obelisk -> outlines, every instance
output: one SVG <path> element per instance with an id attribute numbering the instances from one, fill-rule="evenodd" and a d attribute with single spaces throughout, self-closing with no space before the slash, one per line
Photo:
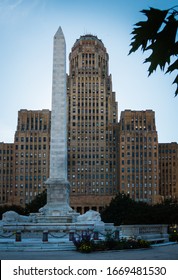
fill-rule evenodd
<path id="1" fill-rule="evenodd" d="M 60 26 L 54 37 L 53 54 L 53 67 L 52 90 L 52 100 L 51 123 L 51 130 L 50 153 L 50 174 L 48 180 L 46 181 L 47 189 L 47 204 L 41 209 L 45 216 L 53 216 L 68 217 L 73 210 L 69 205 L 69 191 L 70 187 L 69 183 L 67 179 L 67 103 L 66 80 L 66 45 L 64 35 Z"/>

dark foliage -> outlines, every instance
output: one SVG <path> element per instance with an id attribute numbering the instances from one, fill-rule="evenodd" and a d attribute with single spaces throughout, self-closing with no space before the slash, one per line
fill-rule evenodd
<path id="1" fill-rule="evenodd" d="M 167 64 L 166 73 L 170 73 L 178 69 L 178 62 L 177 58 L 178 52 L 178 42 L 176 41 L 176 37 L 178 26 L 177 15 L 178 17 L 178 11 L 176 10 L 177 6 L 166 10 L 162 10 L 151 8 L 148 10 L 142 10 L 141 12 L 147 17 L 147 21 L 141 21 L 135 24 L 135 27 L 132 32 L 133 36 L 131 44 L 131 48 L 129 54 L 136 51 L 141 47 L 143 52 L 151 50 L 151 55 L 144 61 L 150 63 L 148 70 L 150 76 L 157 68 L 157 66 L 160 66 L 160 69 L 164 71 Z M 176 97 L 178 94 L 178 77 L 177 75 L 174 81 L 173 81 L 177 86 L 175 93 Z"/>
<path id="2" fill-rule="evenodd" d="M 76 247 L 77 251 L 84 253 L 89 253 L 93 251 L 97 251 L 114 250 L 133 249 L 144 248 L 149 248 L 150 246 L 150 242 L 143 240 L 137 240 L 132 238 L 128 239 L 123 238 L 118 240 L 116 240 L 109 232 L 105 237 L 105 239 L 101 240 L 94 241 L 92 237 L 93 233 L 88 231 L 84 231 L 80 236 L 79 234 L 77 238 L 74 238 L 73 242 Z"/>
<path id="3" fill-rule="evenodd" d="M 88 231 L 84 231 L 80 236 L 79 234 L 77 238 L 74 238 L 73 242 L 76 247 L 77 251 L 83 252 L 84 253 L 88 253 L 94 250 L 94 243 L 92 238 L 92 234 Z"/>
<path id="4" fill-rule="evenodd" d="M 37 211 L 46 204 L 47 200 L 47 192 L 46 190 L 40 194 L 36 196 L 34 200 L 28 204 L 26 204 L 25 208 L 26 214 L 33 213 L 39 212 Z"/>
<path id="5" fill-rule="evenodd" d="M 106 222 L 114 223 L 115 225 L 128 224 L 168 224 L 172 225 L 178 223 L 178 204 L 174 202 L 170 201 L 165 201 L 163 204 L 149 205 L 146 203 L 140 202 L 136 202 L 127 195 L 123 194 L 119 194 L 111 201 L 110 205 L 105 208 L 101 214 L 102 220 Z"/>
<path id="6" fill-rule="evenodd" d="M 2 219 L 3 212 L 4 213 L 8 211 L 14 211 L 21 215 L 26 215 L 26 212 L 24 208 L 20 207 L 21 206 L 14 205 L 8 206 L 10 205 L 3 205 L 5 206 L 0 206 L 0 219 Z"/>
<path id="7" fill-rule="evenodd" d="M 170 233 L 169 240 L 169 241 L 174 242 L 178 242 L 178 233 L 172 233 L 171 235 Z"/>
<path id="8" fill-rule="evenodd" d="M 21 215 L 29 215 L 29 213 L 33 213 L 38 212 L 38 210 L 46 204 L 47 198 L 47 194 L 46 189 L 44 192 L 36 196 L 34 200 L 31 203 L 27 204 L 26 204 L 25 208 L 24 208 L 20 206 L 14 205 L 8 206 L 10 205 L 5 205 L 0 207 L 0 219 L 2 219 L 2 214 L 8 211 L 14 211 Z"/>

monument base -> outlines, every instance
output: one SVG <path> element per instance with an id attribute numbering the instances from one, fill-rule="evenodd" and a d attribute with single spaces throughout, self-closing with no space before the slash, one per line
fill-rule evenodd
<path id="1" fill-rule="evenodd" d="M 39 223 L 37 224 L 44 223 L 54 223 L 52 224 L 57 223 L 70 223 L 74 222 L 74 219 L 72 215 L 70 216 L 71 215 L 65 216 L 55 216 L 39 215 L 37 212 L 35 215 L 35 220 L 34 218 L 35 223 Z"/>
<path id="2" fill-rule="evenodd" d="M 69 223 L 76 222 L 77 218 L 79 215 L 79 213 L 76 213 L 69 205 L 69 194 L 70 186 L 69 182 L 63 180 L 57 179 L 53 179 L 49 178 L 46 182 L 47 188 L 47 204 L 39 210 L 39 213 L 35 214 L 35 222 L 39 223 L 43 222 L 54 223 Z"/>

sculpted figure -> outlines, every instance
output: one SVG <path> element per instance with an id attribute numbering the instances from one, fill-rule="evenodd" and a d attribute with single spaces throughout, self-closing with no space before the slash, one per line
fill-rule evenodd
<path id="1" fill-rule="evenodd" d="M 2 222 L 7 222 L 11 223 L 16 222 L 32 222 L 33 218 L 29 216 L 26 216 L 20 215 L 14 211 L 9 211 L 5 212 L 2 216 Z"/>
<path id="2" fill-rule="evenodd" d="M 92 210 L 87 211 L 85 214 L 84 214 L 77 217 L 77 222 L 101 222 L 101 220 L 100 213 L 96 211 Z"/>

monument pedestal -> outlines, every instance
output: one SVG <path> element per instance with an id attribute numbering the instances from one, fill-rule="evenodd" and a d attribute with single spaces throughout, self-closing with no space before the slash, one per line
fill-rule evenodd
<path id="1" fill-rule="evenodd" d="M 79 215 L 79 213 L 76 213 L 69 205 L 69 194 L 70 186 L 69 182 L 63 180 L 57 179 L 53 179 L 49 178 L 46 182 L 47 188 L 47 203 L 44 207 L 39 210 L 39 214 L 36 214 L 35 220 L 39 223 L 44 222 L 51 223 L 69 223 L 76 222 L 77 218 Z"/>

